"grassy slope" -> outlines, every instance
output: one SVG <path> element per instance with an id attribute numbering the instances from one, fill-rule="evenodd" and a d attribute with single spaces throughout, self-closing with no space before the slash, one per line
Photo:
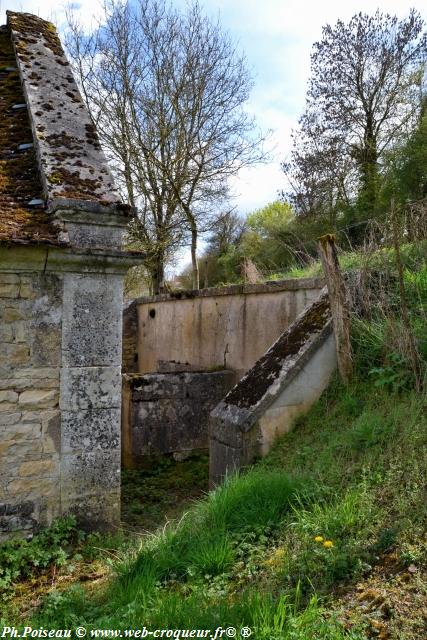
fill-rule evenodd
<path id="1" fill-rule="evenodd" d="M 168 525 L 160 532 L 142 537 L 137 547 L 122 548 L 120 560 L 115 553 L 113 580 L 91 588 L 75 587 L 68 591 L 51 593 L 37 614 L 23 616 L 33 625 L 62 628 L 80 624 L 101 628 L 139 628 L 142 620 L 148 628 L 213 628 L 217 626 L 253 627 L 255 639 L 338 640 L 372 637 L 414 640 L 425 636 L 427 557 L 426 525 L 427 447 L 427 400 L 411 391 L 406 361 L 398 350 L 402 333 L 398 315 L 386 322 L 379 313 L 377 320 L 355 322 L 353 334 L 359 371 L 351 387 L 343 388 L 336 380 L 310 412 L 275 447 L 269 456 L 249 471 L 191 506 L 178 523 Z M 175 515 L 173 502 L 182 497 L 171 469 L 157 477 L 142 473 L 143 490 L 141 500 L 151 495 L 142 510 L 131 494 L 125 505 L 131 517 L 155 523 L 161 513 L 155 501 L 166 495 L 166 506 Z M 406 273 L 407 296 L 419 347 L 427 360 L 425 301 L 427 297 L 427 273 L 425 269 Z M 139 475 L 127 478 L 129 488 Z M 191 484 L 191 473 L 181 480 Z M 201 479 L 204 470 L 198 465 L 197 472 Z"/>
<path id="2" fill-rule="evenodd" d="M 386 269 L 388 268 L 395 269 L 395 256 L 394 249 L 390 248 L 384 248 L 367 254 L 364 250 L 356 251 L 345 251 L 340 254 L 340 266 L 343 271 L 349 271 L 366 267 Z M 427 252 L 427 239 L 413 244 L 409 243 L 401 245 L 400 249 L 403 266 L 413 269 L 421 264 L 425 264 Z M 310 264 L 305 267 L 295 267 L 288 270 L 270 275 L 268 279 L 272 279 L 301 278 L 305 277 L 322 276 L 323 272 L 321 264 L 319 260 L 313 260 Z"/>
<path id="3" fill-rule="evenodd" d="M 426 399 L 409 392 L 398 396 L 359 378 L 348 390 L 334 383 L 308 415 L 253 470 L 195 504 L 175 529 L 171 526 L 155 536 L 146 537 L 137 551 L 127 553 L 115 567 L 117 575 L 107 589 L 96 592 L 88 599 L 82 588 L 48 598 L 42 611 L 32 620 L 33 625 L 61 627 L 85 623 L 97 627 L 137 627 L 143 619 L 146 627 L 201 628 L 232 625 L 256 627 L 255 638 L 323 639 L 366 638 L 369 629 L 383 638 L 422 638 L 424 596 L 421 585 L 426 562 L 425 513 L 427 460 Z M 421 602 L 410 619 L 395 607 L 385 607 L 384 584 L 388 580 L 408 575 L 409 579 L 401 584 Z M 391 568 L 380 586 L 368 587 L 383 566 Z M 345 625 L 335 621 L 334 610 Z M 332 541 L 333 547 L 323 546 L 325 540 Z M 391 589 L 402 599 L 398 586 Z"/>

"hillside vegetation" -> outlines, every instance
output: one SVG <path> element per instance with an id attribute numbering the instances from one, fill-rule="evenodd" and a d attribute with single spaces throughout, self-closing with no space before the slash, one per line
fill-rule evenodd
<path id="1" fill-rule="evenodd" d="M 9 609 L 7 624 L 13 619 L 34 627 L 106 629 L 184 629 L 249 628 L 256 639 L 323 640 L 359 640 L 372 637 L 414 640 L 424 637 L 427 620 L 427 553 L 426 526 L 427 446 L 427 392 L 415 392 L 413 371 L 403 348 L 404 327 L 399 329 L 397 285 L 388 291 L 390 308 L 394 308 L 393 324 L 380 307 L 370 318 L 354 318 L 353 334 L 356 374 L 350 386 L 344 387 L 337 377 L 310 412 L 296 423 L 294 431 L 281 439 L 266 458 L 185 509 L 182 517 L 130 544 L 121 539 L 119 550 L 108 556 L 112 575 L 94 586 L 76 583 L 67 590 L 50 592 L 36 610 L 27 609 L 25 614 Z M 426 338 L 427 269 L 423 263 L 418 270 L 405 271 L 405 293 L 425 376 Z M 401 342 L 392 342 L 397 331 Z"/>

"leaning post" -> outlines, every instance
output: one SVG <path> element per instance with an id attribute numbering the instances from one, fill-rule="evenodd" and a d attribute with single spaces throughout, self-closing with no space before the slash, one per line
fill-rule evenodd
<path id="1" fill-rule="evenodd" d="M 350 314 L 349 303 L 346 286 L 340 269 L 335 242 L 335 236 L 332 234 L 327 234 L 319 238 L 319 251 L 328 289 L 332 317 L 336 344 L 338 368 L 342 379 L 345 384 L 348 384 L 352 376 L 353 370 L 353 364 L 350 337 Z"/>

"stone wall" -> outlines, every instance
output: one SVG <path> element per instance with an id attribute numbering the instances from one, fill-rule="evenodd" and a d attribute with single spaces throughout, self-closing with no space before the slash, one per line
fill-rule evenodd
<path id="1" fill-rule="evenodd" d="M 62 279 L 59 275 L 38 273 L 30 274 L 0 273 L 0 541 L 13 531 L 31 531 L 36 523 L 47 524 L 60 513 L 60 431 L 59 384 L 61 358 L 62 302 Z"/>
<path id="2" fill-rule="evenodd" d="M 225 367 L 235 372 L 235 380 L 240 379 L 244 374 L 294 320 L 318 295 L 323 283 L 320 278 L 298 279 L 254 285 L 239 285 L 144 298 L 136 301 L 138 319 L 137 354 L 126 354 L 127 362 L 138 362 L 138 372 L 143 373 L 158 372 L 165 363 L 173 362 L 200 370 L 207 370 L 217 367 Z M 134 312 L 134 308 L 130 307 L 125 313 L 125 326 Z"/>
<path id="3" fill-rule="evenodd" d="M 122 311 L 123 288 L 121 275 L 94 272 L 90 273 L 64 273 L 64 314 L 62 337 L 61 400 L 61 508 L 66 512 L 75 512 L 83 526 L 102 528 L 120 523 L 120 423 L 121 401 Z"/>
<path id="4" fill-rule="evenodd" d="M 148 463 L 151 457 L 160 455 L 173 454 L 179 458 L 200 450 L 207 450 L 209 445 L 208 432 L 209 413 L 226 394 L 233 382 L 233 373 L 229 371 L 217 372 L 189 372 L 124 376 L 122 436 L 123 465 L 128 468 L 137 467 Z"/>
<path id="5" fill-rule="evenodd" d="M 0 245 L 0 538 L 28 531 L 51 522 L 54 517 L 74 513 L 80 525 L 88 529 L 104 529 L 118 524 L 120 519 L 120 494 L 121 444 L 120 440 L 123 274 L 132 258 L 111 250 L 78 249 L 51 247 L 41 244 L 17 244 Z"/>

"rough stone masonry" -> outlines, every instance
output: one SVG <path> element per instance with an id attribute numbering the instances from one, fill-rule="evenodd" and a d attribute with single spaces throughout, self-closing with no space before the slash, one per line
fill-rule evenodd
<path id="1" fill-rule="evenodd" d="M 120 202 L 89 114 L 84 105 L 53 25 L 29 14 L 8 12 L 7 26 L 0 27 L 0 540 L 50 523 L 54 517 L 72 513 L 88 528 L 111 526 L 119 521 L 122 297 L 122 279 L 127 269 L 142 258 L 120 249 L 130 208 Z"/>

